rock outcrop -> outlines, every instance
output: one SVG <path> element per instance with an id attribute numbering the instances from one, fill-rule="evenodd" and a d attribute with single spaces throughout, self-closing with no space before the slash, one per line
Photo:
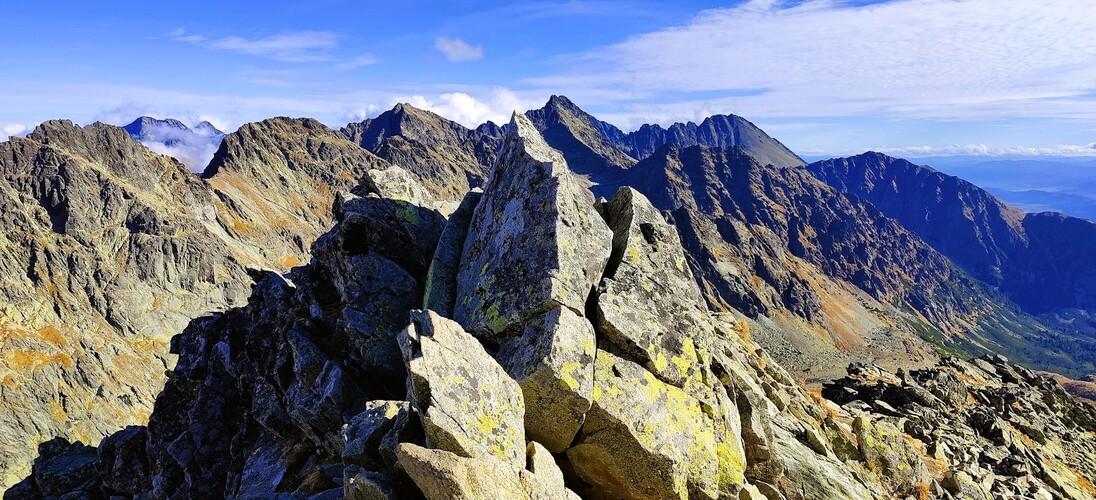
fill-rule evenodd
<path id="1" fill-rule="evenodd" d="M 822 395 L 837 402 L 856 419 L 851 423 L 859 439 L 858 449 L 870 466 L 882 472 L 886 486 L 896 494 L 913 493 L 933 475 L 947 492 L 955 498 L 1092 498 L 1096 491 L 1091 482 L 1096 473 L 1096 408 L 1070 396 L 1051 378 L 1038 375 L 997 355 L 965 361 L 947 357 L 936 367 L 893 374 L 874 366 L 850 365 L 848 376 L 823 387 Z"/>

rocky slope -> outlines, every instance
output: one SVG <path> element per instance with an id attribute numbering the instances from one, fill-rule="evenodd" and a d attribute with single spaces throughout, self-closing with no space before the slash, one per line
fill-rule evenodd
<path id="1" fill-rule="evenodd" d="M 1052 213 L 1025 214 L 970 183 L 926 167 L 876 153 L 867 153 L 854 157 L 822 161 L 808 165 L 807 170 L 837 190 L 849 193 L 870 202 L 976 277 L 994 286 L 1029 313 L 1042 315 L 1051 328 L 1079 334 L 1083 343 L 1093 332 L 1082 318 L 1095 309 L 1091 299 L 1096 293 L 1096 270 L 1090 257 L 1096 252 L 1096 223 Z M 1060 349 L 1073 359 L 1071 363 L 1090 372 L 1096 368 L 1096 359 L 1087 354 L 1092 349 L 1080 349 L 1075 353 Z M 1079 316 L 1079 321 L 1068 320 Z"/>
<path id="2" fill-rule="evenodd" d="M 168 339 L 199 313 L 241 304 L 247 299 L 249 278 L 240 259 L 228 250 L 215 230 L 206 225 L 202 213 L 214 200 L 206 186 L 176 161 L 150 152 L 120 129 L 100 124 L 81 128 L 64 121 L 44 123 L 26 138 L 14 138 L 0 145 L 0 277 L 0 461 L 0 484 L 9 485 L 26 472 L 37 443 L 57 435 L 93 442 L 125 425 L 146 420 L 169 366 Z"/>
<path id="3" fill-rule="evenodd" d="M 310 119 L 273 118 L 259 122 L 247 124 L 225 137 L 212 161 L 201 176 L 216 193 L 214 208 L 210 215 L 236 245 L 238 253 L 248 255 L 257 267 L 284 269 L 309 261 L 309 245 L 332 225 L 331 201 L 336 191 L 353 188 L 368 170 L 385 170 L 390 164 L 347 140 L 318 121 Z M 266 262 L 277 263 L 273 266 L 261 266 Z"/>
<path id="4" fill-rule="evenodd" d="M 863 445 L 870 440 L 877 442 L 899 435 L 913 444 L 916 452 L 923 455 L 924 466 L 910 470 L 891 469 L 896 478 L 904 481 L 926 471 L 939 477 L 942 487 L 956 498 L 1093 498 L 1096 494 L 1092 481 L 1096 474 L 1096 408 L 1072 398 L 1054 379 L 1008 363 L 1005 357 L 994 355 L 967 361 L 947 357 L 938 367 L 892 374 L 876 367 L 858 365 L 849 367 L 849 375 L 824 387 L 821 394 L 839 403 L 856 418 L 852 424 L 866 459 L 887 468 L 891 457 Z"/>
<path id="5" fill-rule="evenodd" d="M 376 180 L 336 201 L 337 225 L 314 244 L 312 264 L 295 269 L 288 280 L 269 272 L 256 283 L 248 305 L 193 322 L 171 345 L 180 357 L 147 427 L 132 427 L 106 438 L 98 449 L 59 439 L 43 444 L 32 474 L 6 493 L 10 499 L 70 496 L 368 498 L 920 498 L 1022 492 L 1036 498 L 1085 498 L 1090 492 L 1093 409 L 1077 404 L 1047 380 L 998 360 L 970 365 L 950 359 L 944 366 L 897 377 L 853 367 L 853 378 L 825 389 L 842 407 L 807 392 L 751 341 L 745 324 L 709 311 L 690 272 L 677 233 L 654 206 L 635 190 L 623 188 L 609 202 L 597 202 L 559 154 L 546 145 L 529 121 L 516 114 L 484 193 L 472 193 L 448 221 L 423 198 L 393 199 Z M 937 411 L 941 424 L 914 419 Z M 435 289 L 459 290 L 459 295 L 434 296 Z"/>

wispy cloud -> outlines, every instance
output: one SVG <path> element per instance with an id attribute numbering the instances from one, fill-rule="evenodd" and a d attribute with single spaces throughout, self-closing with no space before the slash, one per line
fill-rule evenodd
<path id="1" fill-rule="evenodd" d="M 867 115 L 949 119 L 995 116 L 1096 119 L 1096 50 L 1096 32 L 1089 17 L 1077 14 L 1092 10 L 1089 0 L 1058 0 L 1047 2 L 1002 2 L 998 0 L 896 0 L 859 7 L 838 0 L 808 0 L 801 2 L 754 0 L 739 7 L 704 11 L 687 24 L 629 38 L 622 42 L 557 60 L 560 71 L 525 82 L 540 88 L 564 89 L 585 101 L 626 107 L 627 103 L 658 102 L 678 111 L 708 105 L 719 111 L 762 117 Z M 661 96 L 676 93 L 687 98 L 668 101 Z M 689 93 L 706 95 L 704 99 L 688 100 Z M 710 97 L 724 91 L 728 97 Z"/>
<path id="2" fill-rule="evenodd" d="M 936 146 L 878 147 L 871 150 L 892 156 L 910 158 L 942 156 L 976 156 L 985 157 L 1016 156 L 1030 157 L 1047 156 L 1096 156 L 1096 142 L 1084 145 L 1059 145 L 1048 147 L 1026 147 L 1022 146 L 1000 147 L 976 144 Z M 802 152 L 809 156 L 847 156 L 859 154 L 864 151 L 842 150 L 810 150 Z"/>
<path id="3" fill-rule="evenodd" d="M 336 33 L 328 31 L 289 31 L 273 35 L 250 38 L 239 36 L 209 37 L 204 35 L 188 34 L 183 30 L 178 29 L 169 34 L 174 40 L 194 44 L 213 50 L 221 50 L 268 58 L 285 62 L 305 62 L 328 61 L 333 59 L 331 51 L 337 48 L 342 37 Z"/>
<path id="4" fill-rule="evenodd" d="M 338 65 L 338 70 L 347 71 L 375 64 L 379 62 L 379 60 L 376 56 L 369 54 L 362 54 Z"/>
<path id="5" fill-rule="evenodd" d="M 444 54 L 450 62 L 458 62 L 473 61 L 482 59 L 484 54 L 482 46 L 477 45 L 473 46 L 459 38 L 452 38 L 441 36 L 435 39 L 435 48 Z"/>

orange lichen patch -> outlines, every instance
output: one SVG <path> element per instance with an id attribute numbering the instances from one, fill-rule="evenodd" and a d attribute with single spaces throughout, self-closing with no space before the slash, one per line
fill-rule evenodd
<path id="1" fill-rule="evenodd" d="M 67 342 L 59 329 L 51 325 L 47 325 L 38 330 L 38 333 L 41 338 L 57 345 L 67 345 Z"/>
<path id="2" fill-rule="evenodd" d="M 1038 445 L 1028 436 L 1017 428 L 1014 425 L 1007 421 L 1003 421 L 1004 426 L 1011 431 L 1013 435 L 1019 439 L 1022 443 L 1030 449 L 1037 449 Z"/>
<path id="3" fill-rule="evenodd" d="M 18 388 L 20 385 L 14 378 L 11 374 L 5 374 L 1 380 L 0 378 L 0 383 L 4 386 L 14 388 Z"/>
<path id="4" fill-rule="evenodd" d="M 58 353 L 50 355 L 37 351 L 21 349 L 3 353 L 3 357 L 10 368 L 16 371 L 23 371 L 36 369 L 45 364 L 58 364 L 66 368 L 70 368 L 74 365 L 72 359 L 67 353 Z"/>
<path id="5" fill-rule="evenodd" d="M 969 386 L 985 386 L 989 385 L 989 382 L 979 375 L 975 374 L 970 374 L 964 371 L 946 368 L 961 381 Z"/>
<path id="6" fill-rule="evenodd" d="M 949 465 L 945 462 L 936 459 L 929 454 L 923 442 L 903 432 L 902 436 L 913 448 L 922 459 L 928 468 L 931 475 L 938 480 L 942 479 L 945 472 L 949 470 Z"/>
<path id="7" fill-rule="evenodd" d="M 736 328 L 739 338 L 744 342 L 748 344 L 752 342 L 752 338 L 749 326 L 745 321 L 738 321 L 736 324 Z"/>
<path id="8" fill-rule="evenodd" d="M 283 268 L 287 269 L 301 265 L 301 261 L 297 256 L 293 255 L 287 255 L 281 259 L 281 264 Z"/>
<path id="9" fill-rule="evenodd" d="M 56 402 L 53 402 L 46 405 L 50 416 L 55 420 L 60 421 L 67 420 L 68 415 L 60 404 Z"/>

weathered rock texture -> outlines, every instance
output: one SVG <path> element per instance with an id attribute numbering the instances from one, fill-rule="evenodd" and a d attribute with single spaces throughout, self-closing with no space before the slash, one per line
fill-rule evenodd
<path id="1" fill-rule="evenodd" d="M 1096 473 L 1096 409 L 1069 396 L 1054 380 L 1009 363 L 1002 356 L 988 356 L 967 362 L 950 357 L 934 368 L 892 374 L 874 366 L 850 365 L 848 376 L 825 386 L 821 394 L 843 405 L 840 409 L 856 419 L 851 423 L 859 442 L 858 449 L 870 466 L 882 472 L 886 486 L 897 495 L 914 493 L 927 486 L 929 475 L 939 481 L 942 488 L 957 498 L 1092 498 L 1096 491 L 1091 482 Z"/>
<path id="2" fill-rule="evenodd" d="M 561 305 L 581 313 L 584 309 L 588 296 L 600 277 L 608 260 L 611 232 L 595 209 L 593 196 L 569 170 L 563 156 L 547 145 L 526 117 L 515 114 L 495 168 L 472 218 L 457 278 L 457 297 L 453 317 L 473 332 L 482 333 L 497 342 L 517 334 L 515 325 Z"/>

